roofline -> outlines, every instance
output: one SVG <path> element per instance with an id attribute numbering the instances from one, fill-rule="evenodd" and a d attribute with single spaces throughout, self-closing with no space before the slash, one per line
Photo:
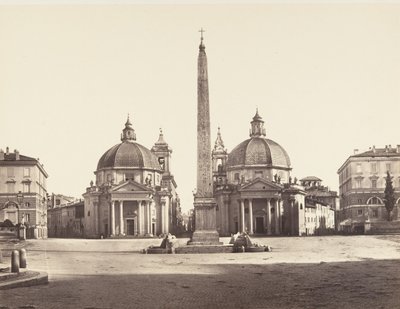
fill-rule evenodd
<path id="1" fill-rule="evenodd" d="M 0 166 L 37 166 L 45 176 L 47 178 L 49 177 L 48 173 L 45 170 L 43 166 L 38 160 L 34 159 L 32 160 L 0 160 Z"/>

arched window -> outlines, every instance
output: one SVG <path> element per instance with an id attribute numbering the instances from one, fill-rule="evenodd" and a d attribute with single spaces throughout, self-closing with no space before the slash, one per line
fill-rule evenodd
<path id="1" fill-rule="evenodd" d="M 383 204 L 383 201 L 378 197 L 372 197 L 368 199 L 367 202 L 368 205 L 379 205 Z"/>

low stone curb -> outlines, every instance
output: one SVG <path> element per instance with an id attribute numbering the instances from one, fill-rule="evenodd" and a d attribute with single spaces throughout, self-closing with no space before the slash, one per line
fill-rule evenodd
<path id="1" fill-rule="evenodd" d="M 5 275 L 6 279 L 0 280 L 0 290 L 2 290 L 20 287 L 25 287 L 37 285 L 46 284 L 48 283 L 48 275 L 46 272 L 28 271 L 27 272 L 19 274 L 10 274 L 6 276 Z"/>

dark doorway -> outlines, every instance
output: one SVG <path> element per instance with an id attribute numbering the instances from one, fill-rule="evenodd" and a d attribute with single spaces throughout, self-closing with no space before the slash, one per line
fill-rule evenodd
<path id="1" fill-rule="evenodd" d="M 134 235 L 134 221 L 133 219 L 129 219 L 128 221 L 127 219 L 127 235 Z"/>
<path id="2" fill-rule="evenodd" d="M 152 223 L 152 234 L 155 235 L 155 223 Z"/>
<path id="3" fill-rule="evenodd" d="M 257 234 L 261 234 L 264 233 L 264 218 L 262 217 L 256 217 L 256 232 Z"/>

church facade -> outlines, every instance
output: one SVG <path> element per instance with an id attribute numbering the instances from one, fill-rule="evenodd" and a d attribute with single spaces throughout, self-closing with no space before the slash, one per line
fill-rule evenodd
<path id="1" fill-rule="evenodd" d="M 95 172 L 96 182 L 92 182 L 83 195 L 84 199 L 84 237 L 103 237 L 150 236 L 164 234 L 170 232 L 176 232 L 180 210 L 180 201 L 176 191 L 177 185 L 170 170 L 171 149 L 165 141 L 161 130 L 158 140 L 150 150 L 136 142 L 136 135 L 128 116 L 125 126 L 121 135 L 121 142 L 105 152 L 98 162 L 97 168 Z"/>
<path id="2" fill-rule="evenodd" d="M 263 120 L 257 111 L 251 122 L 250 138 L 242 142 L 229 153 L 225 149 L 220 130 L 218 130 L 217 138 L 212 152 L 214 184 L 214 193 L 217 203 L 217 221 L 218 231 L 221 236 L 225 236 L 239 232 L 246 232 L 250 234 L 283 235 L 302 235 L 306 233 L 305 211 L 306 199 L 306 193 L 303 187 L 293 182 L 290 173 L 292 169 L 288 154 L 279 144 L 267 138 Z"/>

